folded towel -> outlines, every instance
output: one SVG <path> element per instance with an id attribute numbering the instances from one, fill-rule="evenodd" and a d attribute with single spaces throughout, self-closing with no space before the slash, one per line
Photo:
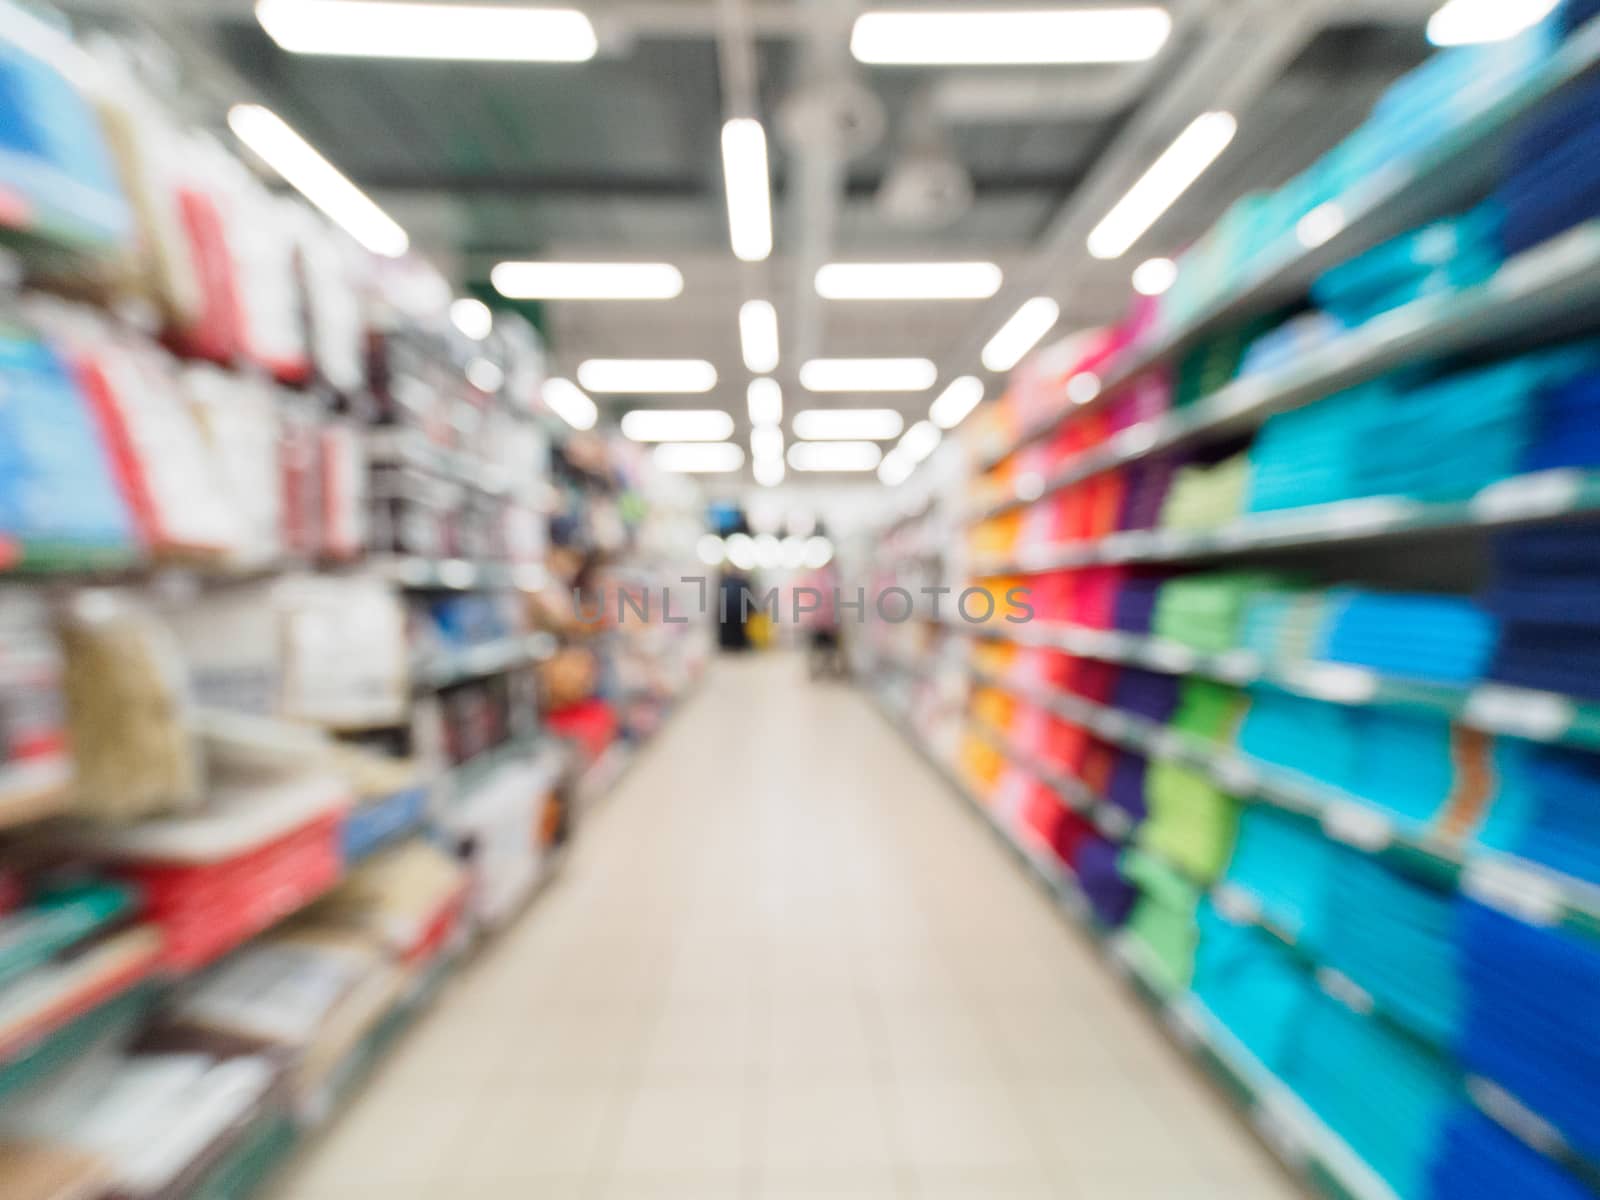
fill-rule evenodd
<path id="1" fill-rule="evenodd" d="M 1360 748 L 1361 716 L 1357 710 L 1344 706 L 1293 696 L 1265 687 L 1251 689 L 1251 704 L 1240 730 L 1238 745 L 1241 752 L 1259 761 L 1282 767 L 1346 791 L 1354 791 L 1358 782 L 1357 766 Z"/>
<path id="2" fill-rule="evenodd" d="M 1196 913 L 1201 900 L 1201 890 L 1160 858 L 1134 850 L 1125 852 L 1120 861 L 1123 872 L 1139 889 L 1140 895 L 1128 922 L 1129 936 L 1142 953 L 1145 964 L 1153 975 L 1152 982 L 1164 995 L 1179 992 L 1188 986 L 1192 972 L 1197 938 Z"/>
<path id="3" fill-rule="evenodd" d="M 1471 683 L 1484 676 L 1497 634 L 1494 619 L 1468 600 L 1450 596 L 1386 594 L 1344 591 L 1336 595 L 1324 655 L 1329 660 L 1368 667 L 1385 674 L 1459 684 Z"/>
<path id="4" fill-rule="evenodd" d="M 1119 672 L 1113 693 L 1112 703 L 1114 707 L 1157 723 L 1167 723 L 1178 703 L 1179 681 L 1173 676 L 1130 667 Z"/>
<path id="5" fill-rule="evenodd" d="M 1566 748 L 1540 746 L 1505 739 L 1496 746 L 1496 764 L 1501 788 L 1478 839 L 1485 845 L 1537 862 L 1569 875 L 1600 885 L 1600 755 Z"/>
<path id="6" fill-rule="evenodd" d="M 1118 866 L 1121 848 L 1100 837 L 1090 836 L 1079 843 L 1073 865 L 1077 878 L 1098 920 L 1106 927 L 1118 927 L 1126 921 L 1138 896 L 1137 888 L 1122 873 Z"/>
<path id="7" fill-rule="evenodd" d="M 1239 816 L 1237 840 L 1224 878 L 1257 899 L 1274 925 L 1312 943 L 1321 943 L 1329 919 L 1329 898 L 1337 857 L 1349 852 L 1326 838 L 1314 821 L 1265 807 L 1246 807 Z"/>
<path id="8" fill-rule="evenodd" d="M 1146 774 L 1146 802 L 1150 811 L 1136 833 L 1137 846 L 1164 859 L 1196 881 L 1209 882 L 1219 877 L 1233 848 L 1238 817 L 1239 803 L 1215 786 L 1207 777 L 1179 764 L 1164 760 L 1151 763 Z"/>
<path id="9" fill-rule="evenodd" d="M 1522 1200 L 1593 1200 L 1593 1193 L 1554 1161 L 1522 1142 L 1474 1107 L 1464 1105 L 1456 1110 L 1443 1129 L 1430 1167 L 1428 1195 L 1431 1200 L 1505 1200 L 1508 1196 Z"/>
<path id="10" fill-rule="evenodd" d="M 1145 782 L 1148 760 L 1143 756 L 1133 751 L 1119 749 L 1116 753 L 1106 794 L 1107 799 L 1115 806 L 1127 813 L 1137 822 L 1143 820 L 1148 811 L 1145 796 Z"/>
<path id="11" fill-rule="evenodd" d="M 1277 1072 L 1287 1057 L 1301 1016 L 1315 994 L 1314 982 L 1290 949 L 1255 927 L 1231 924 L 1207 901 L 1202 903 L 1196 915 L 1200 936 L 1195 954 L 1192 990 L 1198 999 L 1270 1070 Z"/>

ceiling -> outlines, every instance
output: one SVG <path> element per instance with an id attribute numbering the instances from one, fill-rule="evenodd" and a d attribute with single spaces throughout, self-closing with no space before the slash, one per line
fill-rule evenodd
<path id="1" fill-rule="evenodd" d="M 722 380 L 712 395 L 658 403 L 728 408 L 745 434 L 745 384 L 737 331 L 739 303 L 756 295 L 774 300 L 781 320 L 785 408 L 891 404 L 915 422 L 937 392 L 864 397 L 803 394 L 793 378 L 801 357 L 926 356 L 939 362 L 941 381 L 980 370 L 976 352 L 1023 298 L 1046 291 L 1062 304 L 1061 332 L 1117 319 L 1129 300 L 1128 274 L 1144 258 L 1181 251 L 1241 193 L 1282 183 L 1352 130 L 1381 90 L 1427 54 L 1423 27 L 1437 0 L 1169 0 L 1175 32 L 1152 63 L 1106 67 L 863 68 L 847 54 L 853 0 L 577 0 L 600 32 L 601 54 L 588 64 L 472 64 L 305 57 L 284 53 L 255 24 L 250 0 L 64 0 L 76 15 L 148 22 L 177 51 L 182 67 L 220 98 L 255 99 L 277 110 L 405 226 L 416 245 L 462 286 L 487 295 L 488 268 L 505 257 L 671 261 L 684 271 L 685 293 L 672 302 L 554 302 L 539 314 L 562 372 L 588 357 L 707 357 Z M 1087 230 L 1198 113 L 1225 106 L 1239 117 L 1239 134 L 1220 159 L 1121 261 L 1097 262 L 1082 249 Z M 754 71 L 753 105 L 768 129 L 772 157 L 775 251 L 765 264 L 742 264 L 730 253 L 718 146 L 720 123 L 738 101 L 741 71 Z M 1007 283 L 991 301 L 866 303 L 819 301 L 809 283 L 822 261 L 981 259 L 1001 265 Z M 887 214 L 876 198 L 887 173 L 914 147 L 953 157 L 971 180 L 972 199 L 934 227 L 914 227 Z M 858 155 L 840 155 L 836 136 L 796 142 L 789 133 L 797 96 L 882 130 Z M 595 398 L 613 411 L 657 401 Z"/>

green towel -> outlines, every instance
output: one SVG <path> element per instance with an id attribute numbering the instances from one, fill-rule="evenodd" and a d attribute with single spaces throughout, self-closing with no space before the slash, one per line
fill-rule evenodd
<path id="1" fill-rule="evenodd" d="M 1265 594 L 1273 594 L 1289 586 L 1285 577 L 1265 572 L 1217 572 L 1179 578 L 1163 583 L 1158 592 L 1152 622 L 1153 633 L 1206 652 L 1222 652 L 1242 644 L 1245 616 L 1251 605 Z"/>
<path id="2" fill-rule="evenodd" d="M 1213 743 L 1232 744 L 1248 707 L 1248 695 L 1234 686 L 1200 678 L 1186 678 L 1181 682 L 1178 704 L 1170 723 L 1173 729 Z"/>
<path id="3" fill-rule="evenodd" d="M 1167 864 L 1150 855 L 1134 850 L 1125 852 L 1119 864 L 1125 876 L 1140 887 L 1141 894 L 1127 924 L 1128 936 L 1137 946 L 1158 990 L 1168 995 L 1187 989 L 1192 972 L 1198 934 L 1196 915 L 1202 891 Z"/>
<path id="4" fill-rule="evenodd" d="M 1184 766 L 1164 760 L 1151 763 L 1147 773 L 1146 790 L 1149 814 L 1138 830 L 1137 845 L 1173 865 L 1193 880 L 1209 883 L 1219 877 L 1227 865 L 1236 837 L 1239 803 L 1211 783 L 1209 779 Z"/>
<path id="5" fill-rule="evenodd" d="M 1245 511 L 1250 491 L 1251 465 L 1247 454 L 1241 453 L 1212 466 L 1187 465 L 1177 471 L 1162 506 L 1159 524 L 1162 529 L 1190 531 L 1212 530 L 1236 522 Z"/>

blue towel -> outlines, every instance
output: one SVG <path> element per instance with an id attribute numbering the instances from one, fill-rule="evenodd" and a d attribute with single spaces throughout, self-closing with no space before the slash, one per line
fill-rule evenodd
<path id="1" fill-rule="evenodd" d="M 1251 690 L 1251 705 L 1239 732 L 1238 747 L 1242 753 L 1252 758 L 1317 779 L 1343 790 L 1353 790 L 1357 784 L 1357 763 L 1360 744 L 1360 718 L 1357 709 L 1290 695 L 1263 686 Z"/>
<path id="2" fill-rule="evenodd" d="M 1361 1016 L 1319 993 L 1306 1008 L 1282 1078 L 1403 1197 L 1421 1194 L 1438 1136 L 1447 1118 L 1462 1102 L 1455 1069 L 1444 1059 L 1370 1017 Z"/>
<path id="3" fill-rule="evenodd" d="M 1398 236 L 1330 270 L 1312 283 L 1311 295 L 1317 305 L 1354 329 L 1382 313 L 1423 296 L 1459 290 L 1487 279 L 1499 265 L 1499 211 L 1487 204 L 1461 216 L 1446 218 Z"/>
<path id="4" fill-rule="evenodd" d="M 1600 0 L 1567 0 L 1558 8 L 1556 16 L 1557 28 L 1564 34 L 1573 33 L 1585 23 L 1600 14 Z"/>
<path id="5" fill-rule="evenodd" d="M 1338 857 L 1349 852 L 1326 838 L 1314 822 L 1267 807 L 1245 807 L 1240 816 L 1236 845 L 1224 878 L 1257 898 L 1274 925 L 1311 944 L 1323 944 L 1330 918 L 1330 893 Z"/>
<path id="6" fill-rule="evenodd" d="M 1565 694 L 1585 700 L 1600 701 L 1600 646 L 1596 646 L 1596 632 L 1591 626 L 1562 626 L 1511 624 L 1503 632 L 1489 674 L 1492 679 L 1511 685 Z"/>
<path id="7" fill-rule="evenodd" d="M 1595 1012 L 1600 1011 L 1600 946 L 1580 935 L 1531 925 L 1474 902 L 1461 902 L 1462 954 L 1465 998 L 1461 1058 L 1468 1069 L 1494 1081 L 1559 1130 L 1573 1148 L 1592 1161 L 1600 1160 L 1600 1042 L 1594 1035 Z"/>
<path id="8" fill-rule="evenodd" d="M 1431 1168 L 1427 1197 L 1434 1200 L 1593 1200 L 1593 1194 L 1563 1168 L 1515 1137 L 1473 1107 L 1464 1106 L 1451 1117 L 1441 1135 Z"/>
<path id="9" fill-rule="evenodd" d="M 1324 656 L 1330 660 L 1368 667 L 1384 674 L 1450 683 L 1471 683 L 1482 677 L 1493 649 L 1496 632 L 1495 621 L 1471 602 L 1457 597 L 1416 594 L 1383 594 L 1346 591 L 1337 599 Z"/>
<path id="10" fill-rule="evenodd" d="M 1492 199 L 1504 212 L 1501 241 L 1502 251 L 1508 257 L 1557 236 L 1600 213 L 1600 160 L 1593 155 L 1593 131 L 1586 131 L 1540 156 L 1537 160 L 1509 174 Z"/>
<path id="11" fill-rule="evenodd" d="M 1504 532 L 1493 539 L 1496 577 L 1543 576 L 1566 575 L 1600 577 L 1600 523 L 1552 526 Z"/>
<path id="12" fill-rule="evenodd" d="M 1484 845 L 1534 861 L 1572 876 L 1600 885 L 1600 756 L 1568 748 L 1541 746 L 1504 738 L 1495 747 L 1495 760 L 1501 788 L 1478 838 Z"/>
<path id="13" fill-rule="evenodd" d="M 1302 1014 L 1315 995 L 1315 984 L 1290 949 L 1255 927 L 1230 923 L 1207 900 L 1201 904 L 1197 914 L 1200 937 L 1196 953 L 1192 990 L 1200 1001 L 1270 1070 L 1278 1071 L 1288 1054 Z"/>

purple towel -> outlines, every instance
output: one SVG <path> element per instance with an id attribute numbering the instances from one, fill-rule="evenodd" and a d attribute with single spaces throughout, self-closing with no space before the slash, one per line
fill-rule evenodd
<path id="1" fill-rule="evenodd" d="M 1074 866 L 1081 887 L 1099 921 L 1107 927 L 1120 926 L 1126 919 L 1137 897 L 1137 890 L 1121 873 L 1117 866 L 1121 848 L 1101 838 L 1089 838 L 1080 845 Z"/>
<path id="2" fill-rule="evenodd" d="M 1157 527 L 1165 500 L 1177 469 L 1183 461 L 1174 455 L 1134 461 L 1126 469 L 1126 486 L 1117 527 L 1122 530 L 1147 530 Z"/>
<path id="3" fill-rule="evenodd" d="M 1165 580 L 1154 576 L 1130 576 L 1121 581 L 1114 602 L 1113 624 L 1116 629 L 1129 633 L 1148 634 L 1151 629 L 1159 589 Z"/>
<path id="4" fill-rule="evenodd" d="M 1495 574 L 1502 579 L 1513 577 L 1570 575 L 1600 577 L 1600 524 L 1554 526 L 1506 533 L 1494 539 Z"/>
<path id="5" fill-rule="evenodd" d="M 1113 706 L 1133 714 L 1145 717 L 1159 725 L 1169 721 L 1178 704 L 1179 681 L 1176 677 L 1129 666 L 1120 673 L 1113 694 Z"/>
<path id="6" fill-rule="evenodd" d="M 1112 805 L 1124 811 L 1137 822 L 1143 820 L 1147 814 L 1145 791 L 1146 758 L 1136 752 L 1119 749 L 1116 753 L 1111 773 L 1106 797 Z"/>

